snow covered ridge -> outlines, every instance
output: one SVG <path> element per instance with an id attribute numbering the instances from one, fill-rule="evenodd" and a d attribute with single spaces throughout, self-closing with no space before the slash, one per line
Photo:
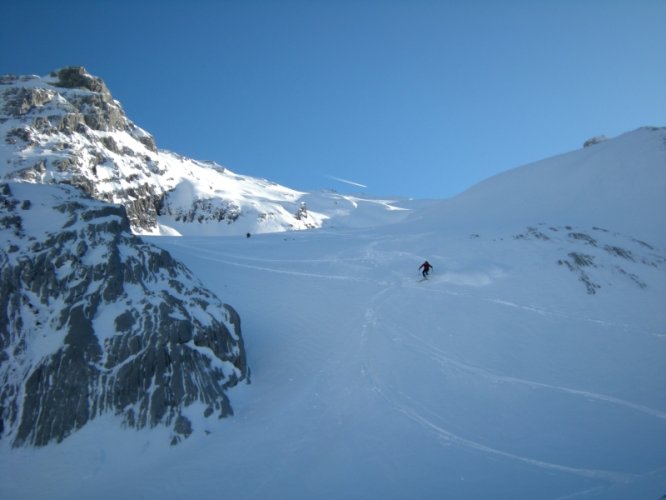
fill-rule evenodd
<path id="1" fill-rule="evenodd" d="M 127 118 L 120 103 L 114 99 L 102 80 L 89 74 L 82 67 L 70 67 L 51 73 L 48 77 L 4 75 L 0 80 L 0 177 L 37 183 L 64 183 L 77 186 L 94 198 L 125 206 L 134 232 L 141 234 L 177 234 L 181 231 L 188 233 L 243 234 L 247 232 L 269 232 L 320 227 L 327 216 L 315 211 L 300 212 L 303 193 L 260 179 L 237 175 L 214 163 L 197 161 L 158 149 L 152 136 Z"/>
<path id="2" fill-rule="evenodd" d="M 183 412 L 200 411 L 206 416 L 224 417 L 233 413 L 225 391 L 249 377 L 238 313 L 222 302 L 167 252 L 142 241 L 139 237 L 132 235 L 124 208 L 83 197 L 74 187 L 11 182 L 0 185 L 0 435 L 15 446 L 30 445 L 43 446 L 52 441 L 59 442 L 97 416 L 107 413 L 119 415 L 127 426 L 139 428 L 158 425 L 173 426 L 172 444 L 192 433 L 192 425 Z"/>
<path id="3" fill-rule="evenodd" d="M 479 183 L 454 198 L 437 202 L 427 209 L 413 213 L 412 220 L 428 220 L 431 228 L 454 229 L 487 234 L 490 230 L 500 234 L 543 223 L 548 226 L 602 227 L 609 231 L 627 235 L 662 249 L 666 246 L 666 128 L 644 127 L 596 144 L 506 171 Z"/>

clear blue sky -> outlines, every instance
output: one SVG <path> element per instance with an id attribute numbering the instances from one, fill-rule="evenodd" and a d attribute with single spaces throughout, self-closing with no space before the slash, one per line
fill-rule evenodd
<path id="1" fill-rule="evenodd" d="M 366 185 L 362 192 L 436 199 L 450 196 L 500 171 L 578 148 L 589 137 L 602 134 L 612 137 L 645 125 L 666 126 L 666 0 L 439 1 L 431 0 L 296 0 L 276 1 L 150 0 L 49 1 L 23 0 L 3 3 L 0 21 L 0 73 L 44 75 L 63 66 L 80 65 L 104 79 L 116 99 L 121 101 L 129 118 L 155 136 L 158 146 L 200 160 L 214 160 L 238 173 L 263 177 L 296 189 L 332 188 L 352 193 L 361 189 L 336 181 L 332 176 Z"/>

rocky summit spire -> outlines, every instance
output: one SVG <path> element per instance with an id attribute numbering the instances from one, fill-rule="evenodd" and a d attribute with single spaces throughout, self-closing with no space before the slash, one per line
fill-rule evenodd
<path id="1" fill-rule="evenodd" d="M 51 73 L 51 76 L 59 78 L 53 85 L 65 88 L 75 88 L 88 90 L 112 97 L 109 90 L 101 78 L 89 74 L 83 66 L 73 66 L 60 69 Z"/>

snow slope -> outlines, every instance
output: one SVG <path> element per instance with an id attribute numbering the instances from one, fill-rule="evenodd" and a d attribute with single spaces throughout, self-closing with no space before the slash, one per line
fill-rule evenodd
<path id="1" fill-rule="evenodd" d="M 422 217 L 430 218 L 434 228 L 455 228 L 471 232 L 488 231 L 495 227 L 518 227 L 537 223 L 597 226 L 620 232 L 666 246 L 665 232 L 659 229 L 666 227 L 666 128 L 645 127 L 603 142 L 504 172 L 478 184 L 455 198 L 440 201 L 430 212 L 418 214 Z"/>
<path id="2" fill-rule="evenodd" d="M 666 406 L 663 361 L 666 354 L 663 303 L 666 294 L 663 263 L 641 276 L 647 287 L 641 288 L 605 269 L 601 280 L 613 284 L 589 296 L 576 277 L 556 264 L 563 241 L 450 237 L 417 231 L 409 242 L 378 230 L 373 232 L 299 233 L 292 237 L 262 235 L 255 238 L 176 238 L 155 240 L 185 262 L 217 294 L 233 297 L 242 318 L 253 383 L 229 392 L 236 417 L 217 422 L 191 416 L 196 434 L 176 448 L 166 448 L 160 432 L 117 431 L 111 423 L 98 420 L 60 445 L 38 450 L 3 450 L 0 465 L 11 481 L 2 481 L 2 498 L 219 498 L 220 494 L 234 498 L 660 498 L 666 483 Z M 419 284 L 416 268 L 425 255 L 436 265 L 432 279 Z"/>
<path id="3" fill-rule="evenodd" d="M 489 181 L 440 206 L 418 209 L 406 220 L 397 211 L 395 224 L 366 229 L 339 226 L 315 231 L 224 237 L 150 237 L 184 263 L 218 296 L 230 297 L 241 318 L 253 383 L 229 391 L 235 417 L 217 421 L 191 414 L 194 434 L 176 447 L 165 446 L 164 429 L 119 431 L 113 417 L 99 418 L 59 445 L 38 449 L 10 449 L 0 442 L 0 497 L 17 499 L 114 498 L 365 499 L 445 498 L 458 499 L 656 499 L 666 494 L 666 310 L 666 253 L 659 198 L 633 196 L 630 184 L 607 188 L 632 200 L 613 220 L 616 199 L 600 188 L 596 167 L 579 174 L 576 186 L 587 186 L 586 207 L 598 207 L 602 221 L 596 224 L 593 213 L 573 208 L 552 162 L 545 162 L 543 184 L 529 167 Z M 537 185 L 549 186 L 528 205 L 497 207 L 503 193 L 527 193 Z M 663 185 L 664 171 L 649 165 L 633 172 L 637 183 Z M 435 266 L 431 279 L 422 282 L 416 268 L 426 258 Z M 646 213 L 655 214 L 654 223 L 642 221 L 635 234 L 629 222 Z M 480 224 L 488 213 L 498 224 Z M 624 182 L 632 176 L 625 170 L 616 177 Z"/>

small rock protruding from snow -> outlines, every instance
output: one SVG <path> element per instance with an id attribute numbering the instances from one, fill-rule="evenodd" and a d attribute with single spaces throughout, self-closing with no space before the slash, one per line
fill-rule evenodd
<path id="1" fill-rule="evenodd" d="M 589 139 L 584 142 L 583 147 L 586 148 L 603 142 L 607 140 L 607 136 L 603 135 L 598 135 L 600 136 L 595 136 Z"/>

